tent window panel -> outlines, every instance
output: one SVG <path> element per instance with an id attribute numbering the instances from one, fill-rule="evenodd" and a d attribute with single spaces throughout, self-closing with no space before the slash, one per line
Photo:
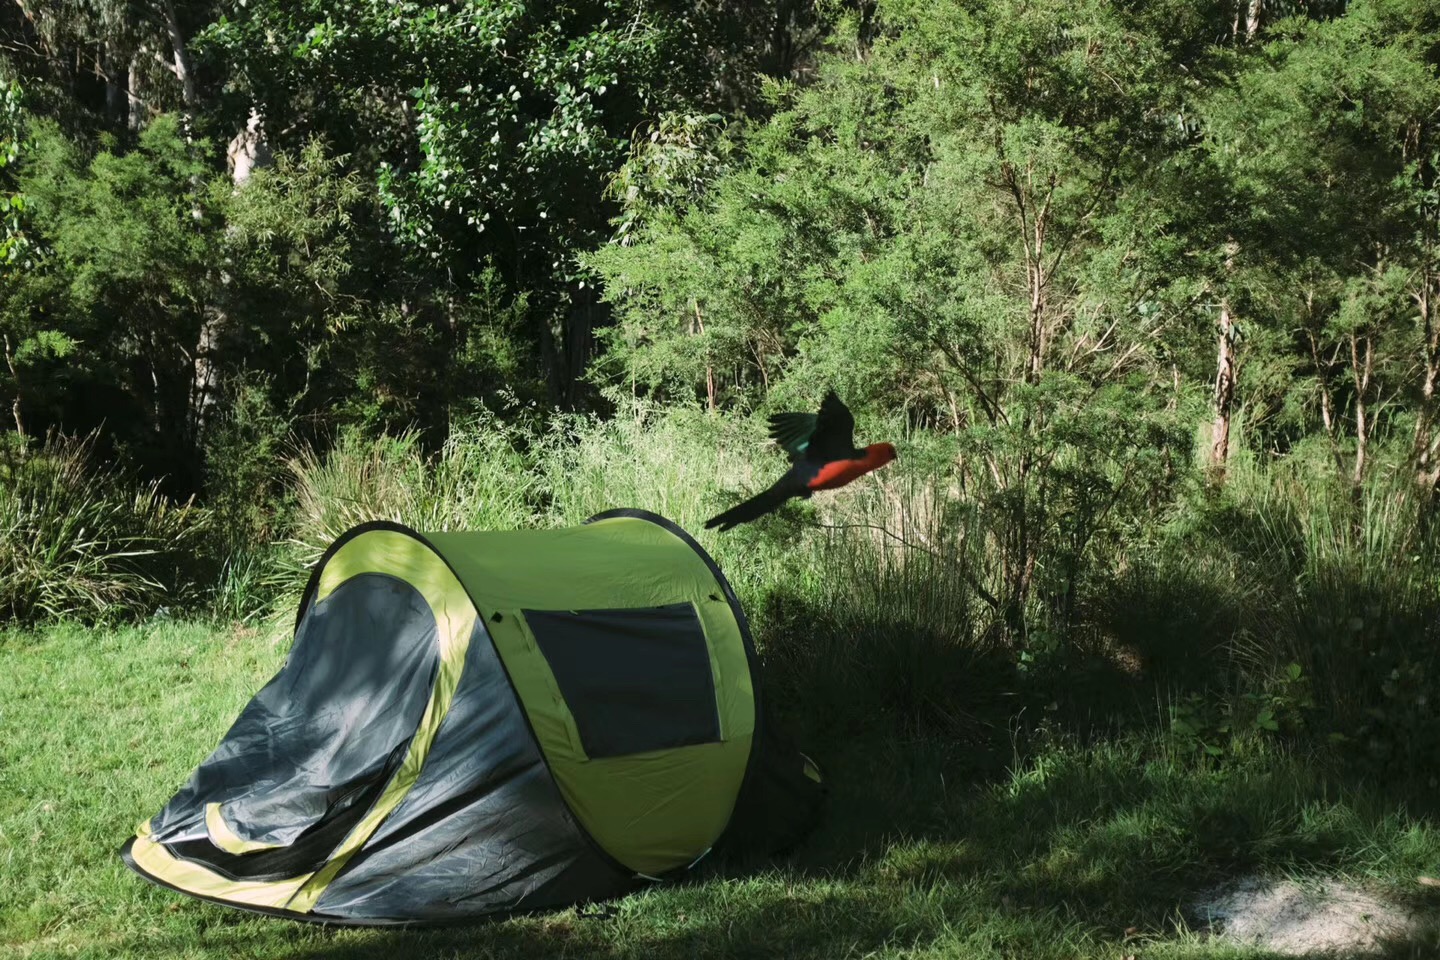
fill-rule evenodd
<path id="1" fill-rule="evenodd" d="M 655 607 L 561 611 L 523 610 L 523 615 L 575 721 L 587 757 L 594 759 L 720 741 L 720 727 L 708 643 L 694 605 L 682 603 Z"/>

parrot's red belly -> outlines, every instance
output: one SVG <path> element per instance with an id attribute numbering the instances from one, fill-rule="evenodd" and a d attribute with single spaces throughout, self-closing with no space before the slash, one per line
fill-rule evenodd
<path id="1" fill-rule="evenodd" d="M 847 484 L 881 465 L 872 461 L 870 456 L 860 459 L 833 461 L 823 465 L 806 486 L 813 491 L 836 489 Z"/>

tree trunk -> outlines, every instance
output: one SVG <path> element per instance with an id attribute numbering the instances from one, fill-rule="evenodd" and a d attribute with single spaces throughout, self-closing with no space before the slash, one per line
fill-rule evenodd
<path id="1" fill-rule="evenodd" d="M 1255 37 L 1261 24 L 1262 14 L 1262 0 L 1236 0 L 1232 28 L 1232 35 L 1236 43 L 1243 43 Z"/>
<path id="2" fill-rule="evenodd" d="M 1440 423 L 1440 373 L 1440 326 L 1435 317 L 1435 293 L 1431 276 L 1421 277 L 1421 286 L 1415 295 L 1421 317 L 1423 334 L 1424 370 L 1413 451 L 1416 480 L 1425 496 L 1430 497 L 1440 493 L 1440 431 L 1436 431 Z"/>
<path id="3" fill-rule="evenodd" d="M 194 355 L 189 411 L 191 442 L 196 451 L 202 449 L 220 394 L 220 371 L 218 365 L 220 342 L 229 319 L 225 311 L 212 304 L 205 308 L 203 322 Z"/>
<path id="4" fill-rule="evenodd" d="M 713 365 L 707 361 L 706 369 L 707 407 L 712 413 L 716 410 L 717 391 Z M 704 335 L 703 317 L 697 299 L 694 303 L 695 321 L 691 333 Z"/>
<path id="5" fill-rule="evenodd" d="M 3 338 L 6 363 L 11 373 L 14 384 L 15 395 L 12 404 L 12 413 L 17 433 L 23 439 L 27 436 L 22 416 L 22 390 L 20 378 L 16 365 L 11 342 L 7 333 Z"/>
<path id="6" fill-rule="evenodd" d="M 578 408 L 583 398 L 582 392 L 585 388 L 584 375 L 594 351 L 594 331 L 599 325 L 599 316 L 604 308 L 598 297 L 598 288 L 592 283 L 587 283 L 582 287 L 571 291 L 569 308 L 566 317 L 560 369 L 562 403 L 568 408 Z"/>
<path id="7" fill-rule="evenodd" d="M 1026 372 L 1026 381 L 1032 384 L 1039 383 L 1045 364 L 1048 311 L 1047 295 L 1048 277 L 1044 256 L 1047 222 L 1048 196 L 1046 205 L 1037 212 L 1033 229 L 1034 235 L 1030 255 L 1031 262 L 1027 270 L 1030 289 L 1030 309 L 1029 354 Z"/>
<path id="8" fill-rule="evenodd" d="M 1217 482 L 1223 482 L 1228 460 L 1236 376 L 1235 339 L 1234 319 L 1227 301 L 1221 300 L 1217 341 L 1217 374 L 1213 394 L 1215 414 L 1211 432 L 1210 465 Z"/>
<path id="9" fill-rule="evenodd" d="M 120 79 L 123 75 L 121 61 L 117 58 L 111 44 L 103 45 L 101 67 L 106 86 L 106 118 L 108 123 L 117 128 L 125 128 L 127 119 L 126 92 Z"/>
<path id="10" fill-rule="evenodd" d="M 130 62 L 128 71 L 127 98 L 127 126 L 132 131 L 137 132 L 143 128 L 146 117 L 146 107 L 141 97 L 141 73 L 139 67 L 139 58 L 137 54 Z"/>
<path id="11" fill-rule="evenodd" d="M 193 73 L 186 48 L 186 42 L 172 0 L 165 0 L 162 10 L 167 31 L 173 51 L 173 70 L 181 85 L 187 131 L 193 126 L 195 112 L 198 105 L 198 96 Z"/>
<path id="12" fill-rule="evenodd" d="M 190 438 L 193 451 L 201 451 L 220 396 L 221 372 L 218 360 L 224 335 L 229 324 L 229 316 L 223 304 L 211 301 L 203 306 L 203 319 L 194 354 L 189 405 Z M 172 0 L 164 0 L 161 9 L 172 50 L 173 72 L 181 84 L 183 105 L 182 122 L 187 143 L 194 152 L 194 127 L 198 104 L 198 94 L 183 32 Z M 198 222 L 203 216 L 199 199 L 201 183 L 198 174 L 191 182 L 195 192 L 191 215 Z M 222 271 L 219 277 L 221 291 L 229 282 L 229 277 Z"/>
<path id="13" fill-rule="evenodd" d="M 1223 483 L 1227 467 L 1237 374 L 1236 341 L 1236 328 L 1227 290 L 1220 299 L 1217 338 L 1217 371 L 1213 395 L 1215 417 L 1212 425 L 1209 461 L 1214 483 Z M 1233 269 L 1234 258 L 1239 249 L 1233 242 L 1226 246 L 1225 272 L 1227 281 Z"/>
<path id="14" fill-rule="evenodd" d="M 254 170 L 266 168 L 274 164 L 264 129 L 263 119 L 256 108 L 252 106 L 246 127 L 231 140 L 227 147 L 227 159 L 233 185 L 237 189 L 248 181 Z"/>
<path id="15" fill-rule="evenodd" d="M 1356 391 L 1355 403 L 1356 447 L 1352 477 L 1352 484 L 1358 489 L 1363 481 L 1367 457 L 1368 439 L 1373 430 L 1373 426 L 1368 417 L 1367 401 L 1373 374 L 1373 339 L 1369 334 L 1359 337 L 1352 333 L 1350 338 L 1351 362 Z"/>
<path id="16" fill-rule="evenodd" d="M 1338 439 L 1333 392 L 1328 373 L 1329 363 L 1321 359 L 1317 335 L 1311 330 L 1307 330 L 1307 337 L 1316 371 L 1316 377 L 1321 408 L 1322 423 L 1337 470 L 1342 476 L 1346 470 Z M 1306 298 L 1313 306 L 1313 293 Z"/>

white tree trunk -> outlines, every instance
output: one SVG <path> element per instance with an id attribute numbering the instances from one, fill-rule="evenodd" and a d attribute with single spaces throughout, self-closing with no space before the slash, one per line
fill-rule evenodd
<path id="1" fill-rule="evenodd" d="M 127 95 L 127 123 L 130 130 L 138 132 L 144 125 L 147 113 L 146 106 L 141 96 L 141 90 L 142 76 L 139 65 L 139 55 L 131 59 L 128 71 Z"/>
<path id="2" fill-rule="evenodd" d="M 198 94 L 186 47 L 186 42 L 172 0 L 165 0 L 162 8 L 167 31 L 173 51 L 173 71 L 181 84 L 184 109 L 187 125 L 192 124 L 198 103 Z"/>
<path id="3" fill-rule="evenodd" d="M 1212 425 L 1209 463 L 1217 482 L 1223 481 L 1227 465 L 1238 367 L 1235 347 L 1236 335 L 1235 321 L 1227 289 L 1220 300 L 1217 336 L 1217 371 L 1213 394 L 1215 418 Z M 1227 284 L 1233 270 L 1234 258 L 1239 248 L 1232 242 L 1227 244 L 1224 270 Z"/>
<path id="4" fill-rule="evenodd" d="M 263 119 L 253 106 L 246 127 L 231 140 L 227 148 L 227 157 L 233 184 L 237 190 L 249 179 L 254 170 L 269 167 L 274 161 L 264 132 Z"/>
<path id="5" fill-rule="evenodd" d="M 1350 340 L 1352 370 L 1356 391 L 1355 401 L 1356 445 L 1352 482 L 1358 488 L 1363 480 L 1367 460 L 1368 442 L 1374 426 L 1370 421 L 1367 401 L 1373 377 L 1373 364 L 1374 360 L 1373 339 L 1368 333 L 1362 337 L 1352 333 Z"/>

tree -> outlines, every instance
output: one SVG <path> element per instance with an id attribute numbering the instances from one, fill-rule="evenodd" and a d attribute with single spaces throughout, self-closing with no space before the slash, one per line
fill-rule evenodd
<path id="1" fill-rule="evenodd" d="M 481 0 L 445 5 L 374 0 L 250 3 L 243 17 L 221 19 L 201 37 L 204 55 L 234 78 L 237 90 L 260 109 L 281 150 L 317 131 L 368 175 L 374 173 L 396 242 L 433 289 L 428 295 L 447 313 L 476 293 L 481 277 L 499 278 L 512 306 L 524 301 L 525 334 L 555 401 L 576 403 L 583 371 L 593 355 L 593 330 L 606 322 L 591 280 L 576 267 L 575 257 L 607 239 L 614 210 L 605 196 L 605 184 L 626 156 L 635 132 L 661 113 L 743 109 L 752 102 L 757 70 L 794 71 L 825 22 L 810 2 L 743 5 L 622 0 L 587 0 L 550 6 Z"/>
<path id="2" fill-rule="evenodd" d="M 1287 332 L 1296 368 L 1341 471 L 1357 487 L 1365 478 L 1372 440 L 1395 426 L 1407 408 L 1415 412 L 1415 467 L 1421 475 L 1428 427 L 1423 384 L 1433 346 L 1425 319 L 1434 271 L 1433 146 L 1440 101 L 1440 81 L 1431 51 L 1438 18 L 1424 4 L 1384 0 L 1353 4 L 1344 17 L 1322 22 L 1291 20 L 1274 25 L 1269 43 L 1246 61 L 1233 87 L 1217 89 L 1207 103 L 1206 122 L 1217 160 L 1247 208 L 1235 224 L 1245 234 L 1241 247 L 1258 308 Z M 1313 419 L 1297 426 L 1303 433 L 1317 426 Z M 1284 404 L 1284 396 L 1271 396 L 1270 405 Z"/>
<path id="3" fill-rule="evenodd" d="M 10 410 L 16 433 L 23 442 L 27 437 L 25 409 L 30 400 L 30 374 L 35 364 L 65 358 L 75 347 L 74 340 L 48 318 L 36 302 L 36 271 L 42 251 L 35 246 L 29 231 L 26 194 L 20 189 L 15 170 L 27 145 L 22 87 L 13 80 L 0 95 L 0 191 L 0 209 L 4 209 L 0 237 L 0 332 L 5 368 L 0 377 L 8 376 L 7 391 L 11 396 Z"/>
<path id="4" fill-rule="evenodd" d="M 5 308 L 8 324 L 39 315 L 65 332 L 74 348 L 63 366 L 45 366 L 44 379 L 65 389 L 66 396 L 51 398 L 72 411 L 71 427 L 88 429 L 103 420 L 116 427 L 117 439 L 134 447 L 137 458 L 162 474 L 193 467 L 192 438 L 187 429 L 192 361 L 189 353 L 201 324 L 208 266 L 216 256 L 216 235 L 200 228 L 193 219 L 193 179 L 204 174 L 174 118 L 159 118 L 142 132 L 136 149 L 122 153 L 101 150 L 88 157 L 50 121 L 34 121 L 29 129 L 30 145 L 18 181 L 26 198 L 33 243 L 45 254 L 11 290 Z M 60 410 L 50 410 L 46 422 L 60 421 Z"/>
<path id="5" fill-rule="evenodd" d="M 1188 317 L 1196 295 L 1185 282 L 1173 283 L 1152 234 L 1167 226 L 1143 199 L 1167 176 L 1190 135 L 1171 119 L 1181 107 L 1184 80 L 1175 60 L 1195 56 L 1206 21 L 1177 4 L 1153 34 L 1109 3 L 893 4 L 881 7 L 875 44 L 866 59 L 840 56 L 824 61 L 814 87 L 782 92 L 784 109 L 750 130 L 695 209 L 651 203 L 632 239 L 592 256 L 621 319 L 608 338 L 610 378 L 664 394 L 699 392 L 750 401 L 799 402 L 830 382 L 860 404 L 908 410 L 912 419 L 953 429 L 962 442 L 957 481 L 983 508 L 1000 575 L 989 596 L 1010 627 L 1020 632 L 1038 582 L 1062 617 L 1073 607 L 1079 558 L 1126 511 L 1152 501 L 1179 440 L 1173 393 L 1162 376 L 1166 332 Z"/>

